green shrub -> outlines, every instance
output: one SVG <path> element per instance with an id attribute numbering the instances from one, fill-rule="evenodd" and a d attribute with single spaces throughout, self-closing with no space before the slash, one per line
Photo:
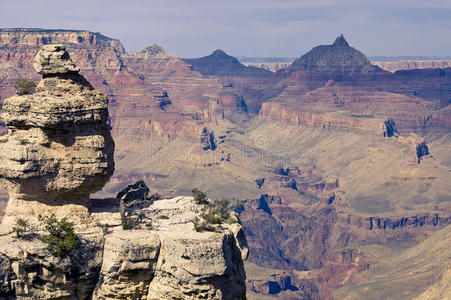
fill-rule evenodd
<path id="1" fill-rule="evenodd" d="M 201 191 L 196 188 L 192 189 L 192 191 L 194 199 L 195 203 L 200 205 L 207 204 L 208 204 L 208 201 L 206 193 Z"/>
<path id="2" fill-rule="evenodd" d="M 192 221 L 194 225 L 194 229 L 198 232 L 205 231 L 215 231 L 215 227 L 211 225 L 217 225 L 221 224 L 225 222 L 233 222 L 233 219 L 230 218 L 230 213 L 235 210 L 242 209 L 243 205 L 243 201 L 235 200 L 225 199 L 208 200 L 206 193 L 194 188 L 192 191 L 194 198 L 195 203 L 200 205 L 204 205 L 202 209 L 201 220 L 198 216 Z"/>
<path id="3" fill-rule="evenodd" d="M 200 219 L 199 217 L 194 217 L 196 218 L 192 221 L 194 225 L 194 228 L 196 232 L 209 231 L 215 231 L 215 228 L 207 223 L 206 221 Z"/>
<path id="4" fill-rule="evenodd" d="M 68 254 L 75 249 L 79 242 L 78 238 L 74 231 L 74 224 L 70 222 L 65 218 L 58 220 L 53 213 L 51 216 L 42 217 L 40 214 L 38 217 L 39 219 L 48 233 L 48 235 L 41 237 L 41 241 L 47 244 L 47 248 L 54 256 L 61 257 Z"/>
<path id="5" fill-rule="evenodd" d="M 28 231 L 28 225 L 29 225 L 27 221 L 21 218 L 20 218 L 16 220 L 16 224 L 12 229 L 14 233 L 15 231 L 16 237 L 20 238 L 24 236 L 22 235 Z"/>
<path id="6" fill-rule="evenodd" d="M 202 214 L 201 217 L 207 222 L 211 224 L 221 224 L 222 222 L 222 218 L 221 216 L 211 212 L 207 212 L 209 213 Z"/>
<path id="7" fill-rule="evenodd" d="M 121 218 L 121 222 L 122 224 L 123 230 L 130 230 L 136 228 L 136 227 L 138 224 L 137 222 L 128 216 L 123 216 L 125 217 Z"/>
<path id="8" fill-rule="evenodd" d="M 35 90 L 36 86 L 36 85 L 33 80 L 28 79 L 24 79 L 19 81 L 17 81 L 15 86 L 17 95 L 22 95 L 33 94 Z"/>
<path id="9" fill-rule="evenodd" d="M 109 231 L 109 229 L 110 225 L 98 222 L 96 225 L 98 228 L 99 226 L 100 230 L 101 228 L 104 235 L 108 233 Z"/>
<path id="10" fill-rule="evenodd" d="M 227 219 L 229 218 L 231 209 L 230 208 L 230 200 L 228 199 L 217 199 L 208 204 L 208 208 L 209 214 L 213 214 L 217 216 L 222 220 Z"/>

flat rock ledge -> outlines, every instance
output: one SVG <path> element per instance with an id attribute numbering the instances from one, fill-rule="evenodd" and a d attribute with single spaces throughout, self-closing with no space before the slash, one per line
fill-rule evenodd
<path id="1" fill-rule="evenodd" d="M 141 221 L 135 230 L 122 230 L 118 206 L 97 208 L 90 213 L 91 222 L 75 225 L 80 242 L 76 249 L 61 259 L 53 257 L 38 238 L 19 239 L 12 233 L 0 235 L 0 299 L 174 299 L 246 299 L 245 276 L 243 261 L 247 258 L 248 252 L 247 242 L 237 215 L 232 212 L 230 223 L 218 225 L 215 232 L 195 232 L 192 220 L 201 214 L 201 206 L 196 204 L 192 197 L 178 197 L 141 205 L 133 214 L 138 215 Z"/>

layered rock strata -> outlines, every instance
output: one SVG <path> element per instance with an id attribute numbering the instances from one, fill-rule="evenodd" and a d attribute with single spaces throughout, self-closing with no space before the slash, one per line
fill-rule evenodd
<path id="1" fill-rule="evenodd" d="M 0 144 L 0 178 L 7 187 L 10 195 L 5 218 L 1 224 L 0 245 L 0 299 L 246 299 L 244 263 L 249 249 L 236 213 L 231 213 L 225 224 L 212 225 L 209 232 L 199 232 L 194 229 L 193 220 L 202 216 L 203 209 L 189 196 L 154 202 L 144 194 L 134 196 L 143 198 L 139 205 L 127 206 L 127 220 L 132 220 L 126 230 L 118 202 L 123 195 L 119 194 L 117 199 L 92 201 L 89 196 L 103 187 L 114 171 L 113 151 L 114 147 L 108 122 L 108 98 L 92 88 L 80 74 L 63 45 L 45 45 L 35 58 L 35 68 L 44 78 L 38 85 L 36 94 L 11 97 L 5 101 L 1 115 L 10 130 Z M 55 230 L 40 221 L 39 215 L 47 216 L 53 213 L 59 219 L 65 217 L 73 222 L 77 243 L 61 254 L 55 253 L 43 238 Z M 14 234 L 14 224 L 19 218 L 29 223 L 21 235 Z M 61 238 L 65 233 L 56 234 Z"/>
<path id="2" fill-rule="evenodd" d="M 192 197 L 178 197 L 173 199 L 157 201 L 135 213 L 143 215 L 142 229 L 130 231 L 114 228 L 112 233 L 106 235 L 103 261 L 98 285 L 94 292 L 94 299 L 194 299 L 245 299 L 245 276 L 243 262 L 247 257 L 248 252 L 247 243 L 241 226 L 235 214 L 232 213 L 230 224 L 219 225 L 214 232 L 196 232 L 193 227 L 192 220 L 199 215 L 199 206 L 195 204 Z M 117 213 L 113 217 L 107 213 L 99 213 L 94 216 L 102 222 L 117 223 Z"/>
<path id="3" fill-rule="evenodd" d="M 74 216 L 74 210 L 82 214 L 86 214 L 89 207 L 89 195 L 101 189 L 106 183 L 114 171 L 114 143 L 111 137 L 108 122 L 108 98 L 95 89 L 78 73 L 78 69 L 71 60 L 68 53 L 62 45 L 46 45 L 38 52 L 34 64 L 36 71 L 44 76 L 37 88 L 37 93 L 11 97 L 5 100 L 1 116 L 9 130 L 7 135 L 3 136 L 0 145 L 0 178 L 7 188 L 10 198 L 6 211 L 4 223 L 17 216 L 32 215 L 52 211 L 60 215 Z"/>
<path id="4" fill-rule="evenodd" d="M 134 216 L 141 216 L 141 222 L 132 230 L 122 230 L 120 216 L 114 203 L 105 202 L 95 208 L 91 216 L 92 224 L 77 232 L 80 242 L 75 250 L 62 258 L 52 257 L 38 238 L 18 239 L 12 234 L 0 236 L 0 299 L 149 299 L 246 299 L 245 274 L 243 260 L 247 259 L 248 251 L 246 239 L 236 214 L 232 213 L 229 224 L 215 225 L 215 232 L 195 232 L 192 221 L 195 217 L 199 217 L 201 210 L 191 197 L 179 197 L 154 202 L 133 211 Z M 93 224 L 97 222 L 103 225 L 104 230 Z"/>

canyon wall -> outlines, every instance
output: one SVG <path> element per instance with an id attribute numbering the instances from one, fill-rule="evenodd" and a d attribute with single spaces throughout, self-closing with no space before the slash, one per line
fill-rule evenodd
<path id="1" fill-rule="evenodd" d="M 80 299 L 175 299 L 246 299 L 245 273 L 243 261 L 247 259 L 248 251 L 247 242 L 236 213 L 228 211 L 224 221 L 208 225 L 208 231 L 196 228 L 196 220 L 202 218 L 207 205 L 212 205 L 211 200 L 205 199 L 203 203 L 197 203 L 193 197 L 184 197 L 155 201 L 156 197 L 147 197 L 149 190 L 140 194 L 132 189 L 127 189 L 115 199 L 91 199 L 90 195 L 103 187 L 114 171 L 114 146 L 108 122 L 108 98 L 92 87 L 79 71 L 63 45 L 43 45 L 37 54 L 33 66 L 43 77 L 34 93 L 15 96 L 5 99 L 2 111 L 2 118 L 8 127 L 8 134 L 1 139 L 0 179 L 6 186 L 10 197 L 5 216 L 0 225 L 0 299 L 52 299 L 57 298 Z"/>
<path id="2" fill-rule="evenodd" d="M 442 69 L 451 68 L 451 60 L 399 60 L 397 61 L 372 61 L 372 63 L 376 65 L 385 70 L 393 73 L 399 70 L 427 69 Z"/>

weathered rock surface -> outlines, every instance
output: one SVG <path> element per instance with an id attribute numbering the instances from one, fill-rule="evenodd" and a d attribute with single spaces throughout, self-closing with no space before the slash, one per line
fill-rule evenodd
<path id="1" fill-rule="evenodd" d="M 440 69 L 451 68 L 451 60 L 398 60 L 396 61 L 372 61 L 373 64 L 378 66 L 383 69 L 390 72 L 395 72 L 399 70 L 403 70 L 426 69 Z"/>
<path id="2" fill-rule="evenodd" d="M 203 150 L 214 150 L 217 148 L 216 141 L 215 137 L 213 132 L 210 132 L 207 128 L 203 128 L 200 138 L 200 142 Z"/>
<path id="3" fill-rule="evenodd" d="M 99 279 L 94 294 L 94 299 L 145 299 L 148 290 L 148 286 L 153 277 L 156 264 L 160 248 L 160 241 L 157 235 L 148 229 L 127 231 L 121 230 L 105 236 L 102 265 Z"/>
<path id="4" fill-rule="evenodd" d="M 233 223 L 219 225 L 216 232 L 196 232 L 191 221 L 200 214 L 199 206 L 195 204 L 192 197 L 178 197 L 172 199 L 156 201 L 152 204 L 134 212 L 143 215 L 142 228 L 147 228 L 128 231 L 114 228 L 106 236 L 102 268 L 99 281 L 94 294 L 94 299 L 116 299 L 121 298 L 148 299 L 245 299 L 245 277 L 243 261 L 248 257 L 247 241 L 237 218 Z M 101 222 L 114 222 L 119 216 L 100 212 L 93 215 Z"/>
<path id="5" fill-rule="evenodd" d="M 89 205 L 89 195 L 103 187 L 114 171 L 114 145 L 107 122 L 108 116 L 108 99 L 95 89 L 80 75 L 64 47 L 59 45 L 48 45 L 43 47 L 36 57 L 35 67 L 46 76 L 39 84 L 36 93 L 8 98 L 4 102 L 1 116 L 10 131 L 3 137 L 0 146 L 2 154 L 0 158 L 0 176 L 8 191 L 10 198 L 3 223 L 10 221 L 15 217 L 30 215 L 52 211 L 60 215 L 74 216 L 72 210 L 85 214 Z M 43 58 L 50 58 L 44 62 Z"/>
<path id="6" fill-rule="evenodd" d="M 47 45 L 38 53 L 35 59 L 35 63 L 33 65 L 35 69 L 39 74 L 46 75 L 64 74 L 71 73 L 79 73 L 79 68 L 75 66 L 75 65 L 70 58 L 64 46 L 62 45 Z"/>
<path id="7" fill-rule="evenodd" d="M 151 205 L 135 210 L 133 214 L 142 215 L 141 223 L 131 230 L 123 230 L 120 225 L 120 217 L 116 204 L 99 206 L 92 213 L 90 223 L 76 227 L 80 242 L 75 250 L 62 258 L 55 258 L 45 249 L 45 245 L 36 237 L 25 240 L 16 238 L 11 234 L 0 236 L 0 299 L 54 299 L 59 297 L 69 299 L 160 299 L 246 299 L 245 276 L 243 261 L 247 258 L 248 251 L 246 239 L 238 219 L 234 216 L 229 224 L 216 225 L 216 232 L 195 232 L 192 220 L 201 213 L 199 205 L 195 204 L 192 197 L 178 197 L 171 199 L 156 201 Z M 106 231 L 95 225 L 95 221 L 105 225 Z M 40 235 L 38 229 L 35 234 Z"/>
<path id="8" fill-rule="evenodd" d="M 120 223 L 125 221 L 115 200 L 109 205 L 96 204 L 93 213 L 90 195 L 103 187 L 114 171 L 114 143 L 109 132 L 108 115 L 108 98 L 97 91 L 80 75 L 63 46 L 45 45 L 36 57 L 36 68 L 45 75 L 34 94 L 7 98 L 3 104 L 2 118 L 10 130 L 1 142 L 0 177 L 8 189 L 10 198 L 1 227 L 0 244 L 0 298 L 13 299 L 172 299 L 176 298 L 191 299 L 205 298 L 214 299 L 245 299 L 245 277 L 243 261 L 247 258 L 247 243 L 237 216 L 233 213 L 227 223 L 215 226 L 215 232 L 195 232 L 192 220 L 200 216 L 203 210 L 189 197 L 181 197 L 152 204 L 148 202 L 128 208 L 128 217 L 133 219 L 133 230 L 124 231 Z M 74 223 L 78 241 L 76 248 L 58 258 L 54 257 L 41 238 L 45 232 L 38 216 L 53 214 L 60 218 L 65 217 Z M 134 196 L 145 198 L 149 190 L 143 182 L 139 182 L 117 196 L 132 201 Z M 22 237 L 13 237 L 13 223 L 20 218 L 25 219 L 31 226 Z"/>

